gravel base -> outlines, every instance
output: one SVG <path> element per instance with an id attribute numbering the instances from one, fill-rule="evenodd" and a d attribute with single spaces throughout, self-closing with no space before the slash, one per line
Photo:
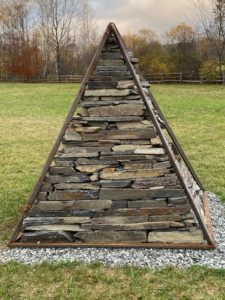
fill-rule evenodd
<path id="1" fill-rule="evenodd" d="M 70 261 L 78 261 L 86 264 L 97 261 L 108 267 L 119 266 L 127 264 L 135 266 L 146 267 L 159 268 L 167 266 L 173 266 L 181 268 L 197 265 L 206 266 L 216 268 L 225 268 L 225 207 L 213 193 L 208 193 L 209 203 L 209 208 L 211 213 L 215 238 L 217 246 L 215 250 L 201 250 L 159 249 L 119 249 L 99 248 L 62 248 L 58 249 L 52 248 L 35 249 L 27 248 L 5 249 L 0 252 L 0 263 L 4 263 L 13 260 L 26 264 L 41 263 L 45 261 L 49 262 Z"/>

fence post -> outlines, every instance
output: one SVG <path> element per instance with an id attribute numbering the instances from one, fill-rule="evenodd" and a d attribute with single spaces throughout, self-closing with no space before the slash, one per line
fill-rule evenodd
<path id="1" fill-rule="evenodd" d="M 180 83 L 182 83 L 183 79 L 183 72 L 180 72 Z"/>
<path id="2" fill-rule="evenodd" d="M 161 82 L 164 83 L 164 74 L 162 72 L 161 77 Z"/>
<path id="3" fill-rule="evenodd" d="M 200 75 L 200 83 L 203 84 L 203 77 L 204 76 Z"/>
<path id="4" fill-rule="evenodd" d="M 225 73 L 224 71 L 222 77 L 223 75 L 223 85 L 225 85 Z"/>

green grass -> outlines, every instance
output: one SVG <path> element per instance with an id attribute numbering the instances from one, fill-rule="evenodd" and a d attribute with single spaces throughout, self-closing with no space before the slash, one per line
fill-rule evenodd
<path id="1" fill-rule="evenodd" d="M 153 92 L 179 141 L 206 189 L 214 192 L 223 200 L 225 200 L 225 123 L 225 86 L 217 85 L 162 85 L 164 86 L 154 85 Z"/>
<path id="2" fill-rule="evenodd" d="M 156 300 L 186 300 L 190 299 L 195 300 L 200 300 L 215 299 L 220 300 L 225 299 L 225 270 L 212 270 L 205 268 L 194 267 L 184 270 L 180 270 L 173 268 L 166 268 L 162 270 L 155 271 L 147 268 L 138 268 L 126 266 L 122 268 L 106 268 L 98 264 L 85 265 L 76 263 L 44 264 L 32 266 L 27 266 L 12 262 L 1 266 L 0 289 L 0 299 L 9 300 L 15 299 L 22 300 L 41 299 L 39 300 L 50 299 L 58 300 L 75 299 L 89 300 L 97 299 L 104 300 L 108 299 Z"/>
<path id="3" fill-rule="evenodd" d="M 225 271 L 213 270 L 197 267 L 185 270 L 167 269 L 156 271 L 131 267 L 109 269 L 98 265 L 85 266 L 80 264 L 71 264 L 27 266 L 14 263 L 10 263 L 0 266 L 0 299 L 116 299 L 225 299 Z M 9 238 L 13 227 L 18 219 L 22 209 L 43 165 L 65 117 L 78 86 L 73 84 L 0 84 L 0 189 L 0 242 L 3 246 Z M 152 89 L 157 100 L 201 180 L 207 189 L 213 191 L 225 201 L 225 178 L 224 174 L 225 160 L 225 123 L 224 119 L 225 109 L 225 87 L 213 85 L 154 85 Z"/>

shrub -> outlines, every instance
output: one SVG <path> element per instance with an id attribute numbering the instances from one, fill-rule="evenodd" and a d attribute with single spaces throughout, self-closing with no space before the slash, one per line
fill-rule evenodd
<path id="1" fill-rule="evenodd" d="M 219 73 L 217 67 L 217 63 L 213 60 L 208 60 L 206 61 L 202 64 L 202 65 L 200 69 L 200 71 L 203 77 L 207 79 L 216 79 L 218 77 Z"/>

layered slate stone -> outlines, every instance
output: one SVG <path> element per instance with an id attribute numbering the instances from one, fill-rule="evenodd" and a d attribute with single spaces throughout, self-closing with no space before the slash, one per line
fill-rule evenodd
<path id="1" fill-rule="evenodd" d="M 112 33 L 107 40 L 103 49 L 97 66 L 90 77 L 81 101 L 63 137 L 62 142 L 47 173 L 28 215 L 23 221 L 18 241 L 25 242 L 44 243 L 48 241 L 52 243 L 97 244 L 132 244 L 150 245 L 154 243 L 205 243 L 203 235 L 180 180 L 155 128 L 123 57 L 115 37 Z M 202 192 L 188 171 L 177 158 L 177 162 L 194 199 L 195 204 L 203 218 Z M 145 80 L 141 78 L 141 84 L 147 97 L 149 85 Z M 131 61 L 136 69 L 139 60 L 130 56 Z"/>

